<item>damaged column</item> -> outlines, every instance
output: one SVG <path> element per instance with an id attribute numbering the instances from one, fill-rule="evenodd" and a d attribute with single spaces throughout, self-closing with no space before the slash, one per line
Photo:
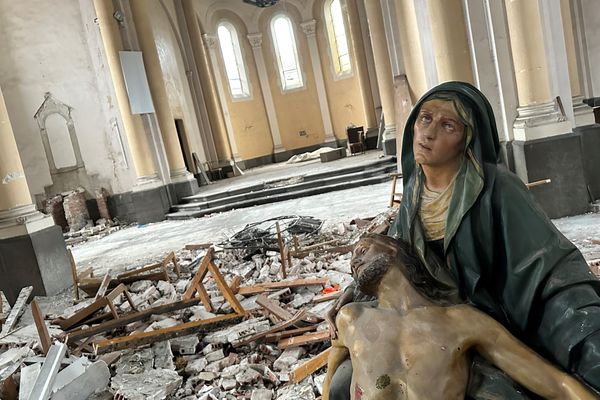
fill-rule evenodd
<path id="1" fill-rule="evenodd" d="M 68 287 L 70 283 L 70 269 L 61 228 L 54 225 L 52 218 L 38 212 L 33 204 L 3 96 L 0 87 L 0 255 L 0 287 L 11 304 L 15 301 L 22 287 L 33 286 L 35 295 L 53 295 Z"/>

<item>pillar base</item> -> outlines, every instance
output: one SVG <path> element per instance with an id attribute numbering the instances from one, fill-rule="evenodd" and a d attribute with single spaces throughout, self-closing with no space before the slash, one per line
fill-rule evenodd
<path id="1" fill-rule="evenodd" d="M 595 124 L 595 119 L 594 115 L 593 108 L 584 103 L 583 102 L 583 96 L 577 96 L 573 98 L 573 108 L 575 119 L 575 126 L 580 127 Z"/>
<path id="2" fill-rule="evenodd" d="M 523 141 L 539 139 L 546 137 L 563 134 L 571 132 L 571 122 L 567 121 L 566 117 L 558 111 L 554 102 L 548 102 L 546 103 L 517 107 L 517 117 L 513 125 L 514 139 L 518 141 Z"/>
<path id="3" fill-rule="evenodd" d="M 600 167 L 600 152 L 597 151 L 600 149 L 600 123 L 575 128 L 574 131 L 581 135 L 581 146 L 582 152 L 581 159 L 589 193 L 593 201 L 600 199 Z"/>
<path id="4" fill-rule="evenodd" d="M 385 156 L 391 156 L 396 155 L 396 129 L 395 125 L 389 125 L 391 126 L 386 126 L 382 135 L 383 140 L 382 141 L 382 145 Z"/>
<path id="5" fill-rule="evenodd" d="M 30 286 L 34 287 L 33 295 L 47 296 L 54 295 L 72 286 L 72 279 L 70 265 L 67 255 L 66 246 L 60 226 L 53 225 L 37 231 L 13 237 L 3 237 L 0 241 L 0 286 L 10 304 L 14 304 L 22 287 Z"/>
<path id="6" fill-rule="evenodd" d="M 174 203 L 179 203 L 182 198 L 193 195 L 198 193 L 200 189 L 197 181 L 192 174 L 191 179 L 179 182 L 174 182 L 168 185 L 171 195 L 171 197 Z"/>
<path id="7" fill-rule="evenodd" d="M 137 190 L 113 195 L 108 197 L 107 201 L 110 214 L 118 219 L 122 221 L 129 222 L 146 223 L 163 221 L 171 206 L 167 186 L 163 185 L 145 190 Z"/>
<path id="8" fill-rule="evenodd" d="M 525 182 L 532 182 L 545 179 L 551 179 L 551 183 L 529 189 L 537 202 L 550 218 L 557 218 L 585 213 L 589 211 L 590 205 L 590 200 L 586 186 L 583 163 L 581 135 L 576 133 L 571 133 L 535 140 L 512 142 L 512 149 L 514 157 L 514 166 L 516 174 Z"/>

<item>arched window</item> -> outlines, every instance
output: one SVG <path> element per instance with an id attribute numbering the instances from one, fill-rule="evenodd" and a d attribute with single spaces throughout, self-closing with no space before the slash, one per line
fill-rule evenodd
<path id="1" fill-rule="evenodd" d="M 338 77 L 352 73 L 352 67 L 346 27 L 346 23 L 342 9 L 342 0 L 332 0 L 325 3 L 325 12 L 330 45 L 330 49 L 334 66 L 335 73 Z"/>
<path id="2" fill-rule="evenodd" d="M 271 21 L 271 31 L 277 63 L 283 90 L 288 90 L 298 88 L 304 86 L 299 60 L 293 26 L 290 18 L 282 14 L 278 14 Z"/>
<path id="3" fill-rule="evenodd" d="M 225 69 L 229 84 L 230 92 L 233 98 L 244 98 L 250 96 L 250 91 L 247 76 L 236 29 L 230 22 L 221 22 L 218 26 L 217 32 Z"/>

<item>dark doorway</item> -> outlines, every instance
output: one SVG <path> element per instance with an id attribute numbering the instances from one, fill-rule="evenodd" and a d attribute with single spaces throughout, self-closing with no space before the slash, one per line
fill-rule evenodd
<path id="1" fill-rule="evenodd" d="M 175 119 L 175 124 L 177 132 L 179 142 L 181 150 L 184 160 L 187 171 L 191 172 L 191 173 L 195 174 L 196 172 L 195 168 L 191 168 L 193 165 L 191 155 L 187 143 L 185 130 L 183 120 L 181 119 Z"/>

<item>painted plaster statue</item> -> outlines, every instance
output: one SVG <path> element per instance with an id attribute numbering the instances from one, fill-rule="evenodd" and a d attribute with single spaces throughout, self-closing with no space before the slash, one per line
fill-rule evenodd
<path id="1" fill-rule="evenodd" d="M 376 296 L 378 301 L 374 303 L 358 302 L 344 306 L 337 316 L 338 338 L 334 343 L 329 359 L 328 372 L 324 386 L 324 400 L 328 400 L 328 388 L 331 377 L 339 364 L 350 355 L 353 367 L 351 400 L 384 399 L 439 399 L 448 400 L 464 398 L 468 382 L 471 353 L 476 351 L 532 392 L 547 399 L 595 399 L 596 397 L 574 378 L 560 371 L 516 339 L 498 322 L 470 305 L 450 305 L 444 295 L 445 290 L 425 271 L 407 243 L 380 235 L 368 235 L 360 240 L 354 251 L 351 266 L 358 287 L 363 293 Z"/>
<path id="2" fill-rule="evenodd" d="M 468 302 L 497 321 L 522 342 L 569 373 L 578 376 L 595 389 L 600 390 L 600 281 L 592 274 L 579 250 L 561 234 L 535 202 L 523 182 L 506 168 L 501 160 L 500 144 L 491 106 L 483 94 L 470 84 L 461 82 L 446 82 L 432 89 L 417 102 L 405 125 L 402 150 L 403 198 L 397 217 L 388 233 L 392 238 L 404 240 L 414 248 L 423 268 L 437 283 L 445 298 L 455 303 Z M 485 360 L 476 357 L 472 362 L 466 399 L 528 399 L 536 398 Z M 332 380 L 330 398 L 335 400 L 350 398 L 351 361 L 345 361 Z M 329 321 L 346 301 L 353 300 L 349 291 L 332 310 Z"/>

